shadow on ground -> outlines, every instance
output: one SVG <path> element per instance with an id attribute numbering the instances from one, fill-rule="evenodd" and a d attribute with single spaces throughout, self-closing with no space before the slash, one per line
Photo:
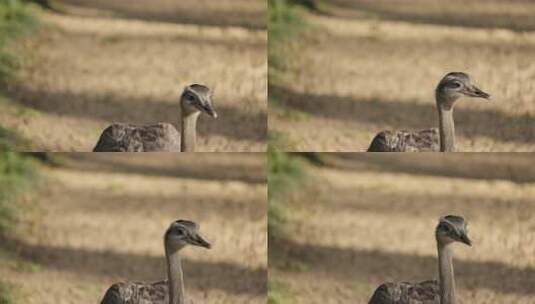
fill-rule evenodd
<path id="1" fill-rule="evenodd" d="M 288 239 L 270 239 L 269 245 L 270 260 L 293 260 L 302 262 L 312 266 L 310 271 L 320 273 L 322 277 L 348 282 L 360 280 L 368 281 L 372 280 L 378 283 L 388 280 L 397 280 L 422 281 L 436 277 L 437 258 L 417 256 L 398 253 L 392 253 L 323 246 L 316 246 L 305 244 L 300 244 Z M 526 294 L 535 294 L 535 290 L 531 284 L 535 279 L 535 269 L 529 268 L 517 268 L 495 262 L 475 262 L 458 260 L 454 260 L 457 283 L 468 289 L 475 288 L 486 288 L 505 293 Z M 270 258 L 275 255 L 283 255 L 287 258 Z M 468 250 L 477 250 L 475 247 Z M 374 290 L 369 290 L 371 295 Z"/>
<path id="2" fill-rule="evenodd" d="M 517 183 L 528 183 L 535 182 L 535 169 L 530 165 L 534 158 L 529 154 L 520 154 L 513 158 L 506 154 L 493 154 L 483 158 L 480 153 L 459 153 L 446 155 L 433 153 L 408 154 L 401 158 L 396 154 L 384 153 L 380 154 L 370 153 L 330 153 L 321 156 L 328 166 L 339 169 L 352 171 L 365 170 L 404 173 L 418 175 L 429 175 L 447 177 L 486 180 L 506 180 Z"/>
<path id="3" fill-rule="evenodd" d="M 264 159 L 258 162 L 253 163 L 249 162 L 220 162 L 218 158 L 201 155 L 192 156 L 160 155 L 159 159 L 165 158 L 167 161 L 164 166 L 161 163 L 155 164 L 137 161 L 142 157 L 131 154 L 121 156 L 109 155 L 96 155 L 88 157 L 84 154 L 67 153 L 60 156 L 67 160 L 61 162 L 65 167 L 71 169 L 81 169 L 85 171 L 140 174 L 150 176 L 162 176 L 206 180 L 229 181 L 240 181 L 248 183 L 261 184 L 265 184 L 266 180 Z M 221 152 L 220 156 L 226 154 Z M 196 163 L 192 167 L 192 162 Z"/>
<path id="4" fill-rule="evenodd" d="M 116 44 L 142 41 L 145 43 L 156 43 L 160 41 L 171 42 L 179 42 L 188 45 L 195 45 L 213 47 L 221 47 L 235 52 L 243 50 L 253 50 L 261 52 L 264 52 L 267 45 L 266 40 L 256 39 L 235 39 L 223 36 L 206 38 L 194 38 L 189 35 L 176 33 L 169 34 L 161 33 L 137 33 L 134 35 L 123 33 L 118 33 L 102 38 L 98 41 L 103 44 Z M 80 33 L 76 33 L 72 35 L 73 39 L 91 38 L 91 34 Z"/>
<path id="5" fill-rule="evenodd" d="M 256 197 L 246 200 L 242 197 L 237 198 L 229 196 L 223 196 L 215 191 L 208 191 L 202 192 L 202 189 L 195 189 L 191 191 L 185 191 L 170 195 L 165 195 L 153 193 L 149 194 L 134 193 L 130 194 L 117 193 L 120 186 L 110 181 L 108 190 L 78 189 L 74 191 L 64 191 L 63 197 L 75 197 L 77 201 L 83 201 L 84 205 L 68 205 L 63 208 L 76 213 L 79 209 L 85 214 L 92 214 L 99 218 L 111 214 L 120 214 L 126 216 L 147 216 L 147 214 L 159 214 L 170 220 L 174 220 L 178 218 L 185 218 L 195 214 L 213 214 L 231 221 L 240 225 L 246 220 L 262 220 L 266 215 L 265 201 L 259 201 Z M 250 206 L 258 206 L 254 209 Z M 148 212 L 151 208 L 154 211 Z"/>
<path id="6" fill-rule="evenodd" d="M 9 148 L 7 149 L 12 149 L 12 147 L 19 147 L 26 148 L 30 146 L 30 141 L 19 134 L 17 132 L 10 129 L 6 128 L 0 124 L 0 149 Z"/>
<path id="7" fill-rule="evenodd" d="M 394 100 L 360 99 L 330 95 L 302 94 L 287 88 L 271 85 L 269 94 L 276 94 L 280 99 L 281 103 L 287 107 L 312 114 L 316 116 L 347 121 L 356 121 L 366 124 L 374 125 L 380 123 L 386 128 L 416 130 L 437 126 L 437 114 L 434 104 L 424 105 L 414 101 L 401 103 Z M 525 115 L 517 116 L 505 114 L 494 110 L 475 110 L 459 107 L 455 110 L 456 132 L 466 137 L 484 136 L 507 142 L 531 143 L 535 142 L 535 117 L 531 115 Z M 382 131 L 377 128 L 376 132 Z"/>
<path id="8" fill-rule="evenodd" d="M 92 250 L 57 247 L 38 246 L 27 244 L 19 241 L 7 240 L 8 244 L 23 259 L 43 265 L 48 268 L 85 274 L 91 276 L 114 276 L 122 278 L 131 278 L 137 281 L 150 280 L 157 281 L 165 278 L 165 265 L 164 258 L 145 255 L 110 252 L 101 252 Z M 260 295 L 267 293 L 267 269 L 261 269 L 252 270 L 228 263 L 221 262 L 211 264 L 183 259 L 186 285 L 197 286 L 201 289 L 217 289 L 236 294 L 249 294 Z M 194 248 L 189 250 L 198 250 Z"/>
<path id="9" fill-rule="evenodd" d="M 265 1 L 258 0 L 252 1 L 243 0 L 225 1 L 221 1 L 224 5 L 207 5 L 208 1 L 195 1 L 191 2 L 183 1 L 157 0 L 156 1 L 146 0 L 132 2 L 99 0 L 60 0 L 59 3 L 73 5 L 86 8 L 102 10 L 109 12 L 118 17 L 132 19 L 139 19 L 147 21 L 153 21 L 223 27 L 228 26 L 237 26 L 252 29 L 267 29 L 267 5 Z"/>
<path id="10" fill-rule="evenodd" d="M 530 199 L 517 199 L 513 202 L 509 199 L 494 197 L 486 197 L 483 195 L 472 195 L 464 193 L 460 194 L 413 193 L 393 194 L 390 189 L 380 189 L 373 191 L 367 191 L 346 188 L 345 190 L 337 189 L 337 194 L 336 211 L 342 213 L 357 214 L 370 213 L 379 215 L 396 217 L 411 216 L 417 215 L 423 218 L 432 218 L 437 216 L 437 214 L 461 214 L 472 219 L 480 219 L 498 217 L 502 217 L 504 213 L 511 215 L 511 221 L 515 220 L 520 221 L 527 221 L 531 219 L 531 214 L 517 212 L 514 206 L 517 204 L 533 205 L 534 201 Z M 321 202 L 323 198 L 321 195 L 317 201 Z M 426 203 L 425 208 L 422 208 L 422 202 Z M 360 200 L 354 200 L 357 195 Z M 526 208 L 526 212 L 530 209 Z M 473 208 L 466 208 L 468 206 Z"/>
<path id="11" fill-rule="evenodd" d="M 522 5 L 535 11 L 535 3 L 528 1 L 475 1 L 469 6 L 464 3 L 457 2 L 453 3 L 435 0 L 436 1 L 397 1 L 392 5 L 394 1 L 348 0 L 333 0 L 328 3 L 333 9 L 331 13 L 337 17 L 360 18 L 372 18 L 385 20 L 409 22 L 419 24 L 428 24 L 452 26 L 459 26 L 473 28 L 499 28 L 517 31 L 535 31 L 535 19 L 533 15 L 526 14 L 524 10 L 511 11 L 503 9 L 504 5 L 512 4 Z M 501 9 L 493 7 L 497 4 L 501 5 Z"/>
<path id="12" fill-rule="evenodd" d="M 10 90 L 11 96 L 25 106 L 44 112 L 60 115 L 66 115 L 108 121 L 108 123 L 102 125 L 102 130 L 112 122 L 120 122 L 137 124 L 163 122 L 170 122 L 180 131 L 178 123 L 180 110 L 178 101 L 155 99 L 147 97 L 141 97 L 94 94 L 79 94 L 38 90 L 31 89 L 23 84 L 16 84 Z M 259 142 L 265 142 L 267 137 L 267 123 L 261 123 L 267 121 L 267 114 L 263 112 L 249 113 L 234 107 L 227 106 L 219 102 L 215 106 L 219 116 L 218 120 L 203 116 L 199 119 L 198 128 L 198 133 L 201 137 L 214 134 L 238 140 L 247 140 Z M 247 128 L 239 127 L 246 124 Z M 93 140 L 96 144 L 98 138 Z"/>

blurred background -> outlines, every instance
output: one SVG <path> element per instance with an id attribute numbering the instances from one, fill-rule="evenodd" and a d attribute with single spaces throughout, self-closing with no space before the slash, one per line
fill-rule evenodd
<path id="1" fill-rule="evenodd" d="M 463 100 L 457 106 L 455 112 L 456 129 L 460 151 L 535 151 L 535 2 L 523 0 L 451 0 L 270 0 L 270 51 L 269 98 L 270 106 L 269 125 L 271 144 L 287 151 L 365 151 L 376 133 L 386 129 L 420 129 L 438 126 L 434 97 L 434 89 L 441 78 L 449 71 L 464 71 L 471 75 L 475 83 L 494 97 L 490 104 L 474 99 Z"/>
<path id="2" fill-rule="evenodd" d="M 166 278 L 163 235 L 170 223 L 177 219 L 191 219 L 200 224 L 200 233 L 214 245 L 210 250 L 192 247 L 184 249 L 183 267 L 187 295 L 197 302 L 212 303 L 266 303 L 267 281 L 267 216 L 265 157 L 261 154 L 162 154 L 156 158 L 144 155 L 46 154 L 21 155 L 12 153 L 0 153 L 0 275 L 0 304 L 27 303 L 99 303 L 108 287 L 119 281 L 158 281 Z"/>
<path id="3" fill-rule="evenodd" d="M 0 7 L 0 141 L 8 143 L 17 150 L 32 151 L 90 151 L 96 143 L 102 130 L 113 122 L 145 123 L 170 122 L 179 128 L 179 95 L 186 85 L 194 83 L 206 84 L 214 90 L 214 103 L 219 116 L 217 120 L 201 117 L 198 127 L 200 151 L 265 151 L 267 127 L 267 26 L 266 22 L 267 4 L 265 0 L 180 1 L 168 0 L 111 1 L 103 0 L 0 0 Z"/>
<path id="4" fill-rule="evenodd" d="M 535 171 L 530 165 L 534 156 L 527 154 L 420 154 L 416 155 L 348 153 L 300 154 L 273 153 L 269 162 L 269 304 L 294 303 L 366 303 L 379 285 L 387 281 L 409 281 L 416 282 L 437 278 L 437 252 L 434 231 L 439 217 L 448 214 L 462 215 L 467 221 L 473 246 L 456 245 L 454 249 L 454 264 L 458 295 L 462 303 L 532 303 L 535 292 Z"/>

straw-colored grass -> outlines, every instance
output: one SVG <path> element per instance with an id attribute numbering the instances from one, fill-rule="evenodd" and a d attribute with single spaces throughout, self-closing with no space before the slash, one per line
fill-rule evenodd
<path id="1" fill-rule="evenodd" d="M 188 155 L 164 154 L 156 158 L 145 155 L 86 155 L 70 153 L 58 156 L 59 167 L 43 169 L 50 182 L 40 194 L 37 203 L 40 212 L 23 218 L 23 228 L 29 233 L 22 233 L 9 246 L 16 250 L 22 261 L 40 265 L 35 271 L 0 263 L 0 277 L 10 283 L 20 285 L 20 303 L 36 304 L 55 303 L 98 303 L 111 283 L 124 280 L 155 281 L 165 278 L 163 234 L 171 221 L 181 218 L 194 220 L 200 224 L 200 232 L 214 245 L 211 250 L 194 247 L 184 249 L 185 284 L 188 294 L 195 302 L 214 303 L 265 303 L 267 284 L 267 214 L 265 160 L 261 155 L 224 153 Z"/>
<path id="2" fill-rule="evenodd" d="M 169 122 L 180 128 L 178 98 L 184 86 L 193 83 L 203 83 L 214 89 L 214 103 L 219 115 L 218 119 L 200 117 L 198 151 L 264 151 L 266 146 L 267 112 L 267 36 L 265 20 L 258 17 L 267 13 L 265 1 L 220 1 L 202 3 L 169 1 L 139 1 L 136 5 L 95 0 L 91 1 L 66 1 L 67 14 L 43 13 L 43 20 L 49 25 L 38 38 L 30 39 L 19 45 L 20 50 L 29 54 L 16 82 L 9 87 L 9 94 L 16 103 L 40 113 L 30 119 L 22 119 L 10 113 L 0 113 L 0 120 L 5 127 L 15 130 L 32 143 L 30 150 L 65 151 L 90 151 L 95 145 L 102 130 L 112 122 L 144 123 Z"/>
<path id="3" fill-rule="evenodd" d="M 285 285 L 295 303 L 365 303 L 379 284 L 386 281 L 418 281 L 436 278 L 436 247 L 433 233 L 439 216 L 450 214 L 462 214 L 469 222 L 469 234 L 474 241 L 473 248 L 458 244 L 455 249 L 455 266 L 458 291 L 463 303 L 531 303 L 535 290 L 532 283 L 535 279 L 535 240 L 533 232 L 535 228 L 535 180 L 532 170 L 528 168 L 529 156 L 476 154 L 471 156 L 464 155 L 405 157 L 398 155 L 337 155 L 323 156 L 329 167 L 311 170 L 309 174 L 315 176 L 315 181 L 303 188 L 300 195 L 294 194 L 285 201 L 294 209 L 294 223 L 286 238 L 270 239 L 270 279 Z"/>
<path id="4" fill-rule="evenodd" d="M 489 103 L 474 99 L 461 100 L 457 106 L 455 116 L 459 151 L 535 151 L 535 109 L 533 101 L 535 97 L 535 32 L 535 4 L 527 1 L 471 1 L 469 5 L 442 1 L 396 1 L 396 5 L 388 5 L 389 1 L 370 1 L 366 0 L 348 1 L 330 1 L 330 16 L 309 14 L 307 20 L 315 28 L 301 39 L 298 55 L 293 56 L 284 80 L 270 86 L 270 93 L 277 96 L 281 107 L 274 107 L 269 118 L 270 129 L 286 134 L 292 145 L 289 149 L 293 151 L 365 151 L 374 135 L 384 129 L 420 129 L 438 126 L 434 100 L 434 89 L 439 79 L 446 73 L 452 71 L 464 71 L 470 74 L 479 86 L 493 95 L 493 101 Z"/>

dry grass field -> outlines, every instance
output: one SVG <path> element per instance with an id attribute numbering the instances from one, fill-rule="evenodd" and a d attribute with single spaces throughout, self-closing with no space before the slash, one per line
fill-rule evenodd
<path id="1" fill-rule="evenodd" d="M 17 286 L 18 303 L 39 304 L 98 303 L 110 285 L 120 280 L 155 281 L 165 278 L 163 234 L 171 221 L 180 218 L 196 220 L 200 225 L 200 231 L 214 246 L 209 250 L 193 247 L 184 249 L 184 266 L 186 290 L 195 303 L 265 303 L 267 274 L 267 237 L 265 161 L 261 154 L 220 154 L 161 155 L 157 158 L 139 155 L 114 155 L 66 154 L 59 157 L 61 166 L 44 168 L 43 175 L 47 175 L 47 183 L 36 199 L 37 206 L 33 212 L 26 213 L 16 240 L 8 242 L 10 250 L 18 253 L 18 257 L 0 250 L 0 278 Z"/>
<path id="2" fill-rule="evenodd" d="M 269 129 L 285 134 L 286 142 L 283 148 L 288 151 L 365 151 L 374 135 L 385 129 L 419 129 L 438 126 L 434 99 L 434 88 L 441 77 L 451 71 L 467 71 L 482 89 L 491 93 L 493 100 L 489 103 L 474 99 L 460 100 L 455 112 L 459 151 L 535 151 L 535 2 L 522 0 L 479 0 L 473 1 L 409 0 L 405 1 L 369 0 L 331 0 L 326 2 L 325 14 L 305 14 L 310 29 L 291 48 L 299 55 L 290 54 L 288 68 L 283 78 L 269 85 L 270 95 L 279 101 L 270 108 Z"/>
<path id="3" fill-rule="evenodd" d="M 67 14 L 43 13 L 42 18 L 45 26 L 38 37 L 30 38 L 14 46 L 18 52 L 24 53 L 25 61 L 16 81 L 8 88 L 8 95 L 13 102 L 2 100 L 1 125 L 17 132 L 29 144 L 16 150 L 49 151 L 90 151 L 97 141 L 101 131 L 112 122 L 146 123 L 169 122 L 179 128 L 179 95 L 184 86 L 193 83 L 203 83 L 215 89 L 214 102 L 220 118 L 201 117 L 198 126 L 199 136 L 198 151 L 265 151 L 267 116 L 266 2 L 259 0 L 190 1 L 148 0 L 134 2 L 94 0 L 59 0 Z"/>
<path id="4" fill-rule="evenodd" d="M 462 303 L 480 304 L 487 303 L 533 303 L 535 274 L 535 170 L 531 168 L 532 156 L 521 154 L 450 154 L 445 156 L 428 154 L 407 155 L 323 154 L 327 167 L 309 168 L 309 181 L 286 198 L 291 220 L 286 226 L 283 237 L 269 239 L 270 288 L 277 292 L 277 303 L 366 303 L 378 285 L 386 281 L 420 281 L 437 277 L 436 245 L 434 231 L 439 216 L 450 214 L 464 215 L 469 224 L 469 234 L 473 241 L 472 248 L 461 244 L 455 246 L 454 263 L 458 293 Z"/>

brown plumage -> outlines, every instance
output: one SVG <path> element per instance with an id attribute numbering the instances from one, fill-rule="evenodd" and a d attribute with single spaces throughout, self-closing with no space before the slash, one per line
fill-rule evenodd
<path id="1" fill-rule="evenodd" d="M 456 242 L 460 242 L 470 246 L 472 243 L 468 236 L 467 225 L 463 217 L 452 215 L 439 218 L 439 222 L 435 230 L 435 236 L 437 241 L 438 259 L 439 281 L 431 280 L 418 283 L 411 283 L 407 282 L 397 283 L 388 282 L 382 284 L 376 289 L 368 304 L 456 304 L 455 284 L 452 259 L 453 255 L 451 245 Z"/>
<path id="2" fill-rule="evenodd" d="M 140 304 L 169 303 L 168 288 L 167 280 L 149 284 L 137 282 L 127 282 L 117 283 L 111 286 L 107 291 L 101 303 L 104 304 Z"/>
<path id="3" fill-rule="evenodd" d="M 103 131 L 98 142 L 93 151 L 96 152 L 153 152 L 157 151 L 176 152 L 180 151 L 180 142 L 181 136 L 174 126 L 168 123 L 160 123 L 152 125 L 138 126 L 130 124 L 116 123 L 111 125 Z"/>
<path id="4" fill-rule="evenodd" d="M 419 131 L 408 131 L 404 130 L 395 132 L 389 131 L 383 131 L 376 135 L 372 141 L 368 150 L 368 152 L 428 152 L 439 151 L 439 132 L 437 128 L 428 129 Z"/>
<path id="5" fill-rule="evenodd" d="M 453 111 L 455 103 L 462 96 L 483 98 L 488 100 L 491 96 L 481 90 L 472 83 L 468 74 L 460 72 L 451 72 L 444 76 L 436 87 L 435 91 L 436 103 L 438 112 L 439 124 L 438 129 L 433 128 L 420 131 L 382 131 L 374 137 L 367 151 L 370 152 L 425 152 L 432 151 L 451 152 L 455 151 L 455 135 L 453 115 Z"/>
<path id="6" fill-rule="evenodd" d="M 181 114 L 181 129 L 179 133 L 173 125 L 169 123 L 162 123 L 147 125 L 139 125 L 123 123 L 115 123 L 106 128 L 102 133 L 92 152 L 194 152 L 195 151 L 196 141 L 196 126 L 199 115 L 203 113 L 217 119 L 217 114 L 214 109 L 212 104 L 211 93 L 208 87 L 196 83 L 185 88 L 180 98 Z"/>
<path id="7" fill-rule="evenodd" d="M 122 282 L 113 284 L 106 292 L 100 304 L 180 304 L 193 303 L 186 297 L 184 286 L 181 262 L 179 251 L 188 245 L 204 247 L 210 249 L 211 245 L 199 235 L 198 231 L 199 227 L 196 223 L 186 220 L 177 220 L 170 225 L 165 234 L 164 239 L 164 244 L 166 256 L 168 280 L 152 283 L 130 282 Z"/>
<path id="8" fill-rule="evenodd" d="M 369 303 L 396 304 L 440 304 L 439 291 L 439 286 L 437 280 L 430 280 L 417 283 L 402 282 L 400 283 L 385 283 L 379 286 L 374 293 Z"/>

